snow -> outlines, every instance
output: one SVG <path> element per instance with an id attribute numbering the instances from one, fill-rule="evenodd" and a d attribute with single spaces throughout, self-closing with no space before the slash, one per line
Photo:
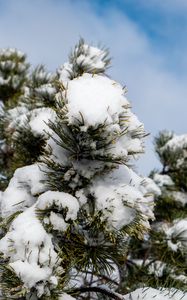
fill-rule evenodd
<path id="1" fill-rule="evenodd" d="M 166 264 L 161 261 L 157 260 L 156 261 L 152 261 L 149 259 L 144 260 L 142 259 L 134 259 L 132 260 L 135 265 L 139 267 L 144 267 L 148 266 L 148 273 L 151 274 L 155 275 L 157 277 L 162 277 L 163 275 L 163 273 L 166 267 Z"/>
<path id="2" fill-rule="evenodd" d="M 17 118 L 19 121 L 18 117 L 19 119 L 20 117 L 28 112 L 28 109 L 26 107 L 22 106 L 18 106 L 12 109 L 9 109 L 7 112 L 7 117 L 11 125 L 11 121 L 12 122 L 13 122 L 12 124 L 15 124 L 17 122 Z M 10 125 L 9 124 L 10 128 L 11 128 L 15 127 Z"/>
<path id="3" fill-rule="evenodd" d="M 187 203 L 187 193 L 178 191 L 169 191 L 168 194 L 169 195 L 177 202 L 180 203 L 181 207 L 182 205 L 184 208 Z"/>
<path id="4" fill-rule="evenodd" d="M 83 53 L 84 54 L 81 54 L 77 57 L 76 62 L 79 65 L 88 67 L 87 68 L 87 70 L 91 69 L 104 69 L 105 65 L 104 59 L 106 55 L 106 51 L 95 47 L 84 44 L 82 47 Z"/>
<path id="5" fill-rule="evenodd" d="M 178 275 L 172 274 L 170 275 L 171 277 L 172 278 L 183 283 L 187 284 L 187 276 L 180 274 L 182 275 Z"/>
<path id="6" fill-rule="evenodd" d="M 35 135 L 42 134 L 46 136 L 47 136 L 46 132 L 51 132 L 51 130 L 48 126 L 47 123 L 50 119 L 50 121 L 54 121 L 56 117 L 56 113 L 50 108 L 40 108 L 34 109 L 30 112 L 27 112 L 25 108 L 19 107 L 11 110 L 9 110 L 9 120 L 10 122 L 8 128 L 10 130 L 14 129 L 15 131 L 17 127 L 25 127 L 26 124 L 30 126 L 31 130 Z"/>
<path id="7" fill-rule="evenodd" d="M 59 77 L 59 81 L 62 82 L 65 86 L 66 88 L 69 81 L 69 80 L 81 74 L 76 73 L 79 68 L 83 70 L 85 72 L 95 74 L 104 72 L 107 64 L 107 59 L 106 59 L 108 54 L 106 50 L 104 50 L 85 44 L 81 44 L 83 45 L 78 45 L 75 49 L 69 62 L 64 63 L 57 71 L 57 73 Z"/>
<path id="8" fill-rule="evenodd" d="M 38 164 L 34 164 L 32 165 L 19 168 L 15 171 L 14 175 L 10 181 L 8 186 L 5 191 L 1 195 L 1 213 L 3 217 L 6 217 L 17 211 L 27 209 L 25 208 L 29 207 L 36 201 L 35 196 L 40 193 L 46 190 L 46 188 L 43 182 L 46 179 L 44 173 L 41 169 L 42 166 Z"/>
<path id="9" fill-rule="evenodd" d="M 59 76 L 59 81 L 63 83 L 67 88 L 67 85 L 70 79 L 73 67 L 73 65 L 67 62 L 68 63 L 64 63 L 64 65 L 60 67 L 57 71 L 57 72 Z"/>
<path id="10" fill-rule="evenodd" d="M 57 214 L 57 213 L 50 212 L 50 216 L 48 221 L 46 217 L 44 220 L 44 221 L 47 225 L 48 223 L 48 222 L 52 225 L 54 230 L 63 231 L 65 231 L 67 229 L 68 225 L 69 224 L 65 222 L 61 214 Z"/>
<path id="11" fill-rule="evenodd" d="M 160 187 L 166 186 L 170 186 L 174 185 L 174 183 L 169 175 L 155 174 L 153 178 L 156 184 Z"/>
<path id="12" fill-rule="evenodd" d="M 160 189 L 151 178 L 146 177 L 146 178 L 143 179 L 142 184 L 146 189 L 148 193 L 152 194 L 153 195 L 159 195 L 161 194 L 161 190 Z"/>
<path id="13" fill-rule="evenodd" d="M 47 83 L 49 84 L 44 84 L 37 88 L 35 88 L 35 92 L 36 92 L 40 94 L 45 96 L 46 95 L 50 95 L 50 96 L 55 94 L 56 93 L 56 89 L 51 85 L 53 84 Z"/>
<path id="14" fill-rule="evenodd" d="M 130 206 L 131 202 L 128 208 L 128 202 L 125 206 L 123 203 L 123 200 L 129 201 L 128 197 L 131 196 L 131 201 L 133 201 L 132 196 L 132 188 L 129 192 L 129 187 L 126 187 L 126 189 L 122 187 L 116 188 L 116 186 L 111 186 L 100 183 L 93 185 L 93 189 L 91 190 L 92 194 L 96 199 L 96 208 L 98 211 L 102 211 L 104 217 L 113 228 L 119 229 L 123 228 L 125 225 L 129 224 L 135 219 L 136 215 L 136 211 L 132 208 Z"/>
<path id="15" fill-rule="evenodd" d="M 32 76 L 34 77 L 34 81 L 36 81 L 40 84 L 52 81 L 55 77 L 53 73 L 49 72 L 46 71 L 44 66 L 43 65 L 39 65 L 33 70 L 35 71 L 31 74 L 31 78 Z"/>
<path id="16" fill-rule="evenodd" d="M 58 257 L 55 251 L 52 243 L 51 236 L 47 234 L 42 225 L 38 219 L 35 213 L 35 206 L 29 208 L 24 212 L 19 215 L 12 223 L 10 227 L 9 231 L 0 241 L 0 250 L 4 255 L 5 258 L 10 258 L 10 265 L 14 270 L 18 276 L 22 279 L 26 288 L 37 287 L 37 283 L 42 281 L 44 285 L 48 282 L 55 282 L 53 272 L 53 268 L 57 263 Z"/>
<path id="17" fill-rule="evenodd" d="M 153 274 L 157 277 L 162 277 L 164 272 L 166 268 L 166 264 L 161 261 L 157 261 L 159 260 L 152 262 L 149 266 L 148 270 L 149 274 Z"/>
<path id="18" fill-rule="evenodd" d="M 23 63 L 24 62 L 19 62 L 15 63 L 15 62 L 7 58 L 3 58 L 5 59 L 4 61 L 0 61 L 0 70 L 4 72 L 13 70 L 13 68 L 14 70 L 15 68 L 18 73 L 24 72 L 27 68 L 27 64 Z M 19 75 L 18 78 L 20 78 Z"/>
<path id="19" fill-rule="evenodd" d="M 70 220 L 75 220 L 77 216 L 77 213 L 79 209 L 79 204 L 76 198 L 71 195 L 67 193 L 54 191 L 47 191 L 38 197 L 38 200 L 36 205 L 37 209 L 43 210 L 51 208 L 54 204 L 58 209 L 59 211 L 66 207 L 67 211 L 66 216 L 66 221 Z"/>
<path id="20" fill-rule="evenodd" d="M 17 89 L 20 83 L 20 79 L 19 75 L 13 75 L 11 79 L 13 88 L 16 89 Z"/>
<path id="21" fill-rule="evenodd" d="M 66 150 L 57 144 L 58 140 L 60 143 L 60 140 L 58 136 L 53 132 L 50 132 L 50 129 L 47 131 L 52 134 L 52 138 L 51 136 L 47 141 L 46 148 L 49 153 L 51 153 L 51 159 L 55 162 L 61 165 L 63 164 L 63 166 L 68 165 L 69 165 L 69 159 L 70 153 Z"/>
<path id="22" fill-rule="evenodd" d="M 27 64 L 19 62 L 18 62 L 16 66 L 16 69 L 19 71 L 17 72 L 21 72 L 20 73 L 24 71 L 28 68 Z"/>
<path id="23" fill-rule="evenodd" d="M 16 274 L 19 274 L 19 276 L 22 280 L 27 288 L 32 288 L 36 283 L 40 281 L 47 280 L 50 275 L 51 275 L 51 271 L 50 268 L 46 267 L 47 268 L 39 268 L 41 267 L 36 264 L 37 263 L 31 264 L 27 261 L 24 262 L 20 260 L 18 260 L 14 262 L 9 264 L 14 270 Z"/>
<path id="24" fill-rule="evenodd" d="M 13 55 L 15 55 L 19 57 L 20 59 L 26 56 L 25 55 L 25 54 L 19 50 L 18 50 L 15 48 L 1 48 L 0 51 L 0 56 L 9 57 Z"/>
<path id="25" fill-rule="evenodd" d="M 184 161 L 186 160 L 187 154 L 187 134 L 182 134 L 184 135 L 175 135 L 162 147 L 160 149 L 161 152 L 167 151 L 168 149 L 172 152 L 178 151 L 178 158 L 176 158 L 176 162 L 175 163 L 177 168 L 184 168 Z"/>
<path id="26" fill-rule="evenodd" d="M 84 194 L 84 190 L 82 189 L 77 191 L 76 192 L 76 196 L 81 207 L 82 206 L 85 204 L 86 204 L 87 200 L 87 198 Z"/>
<path id="27" fill-rule="evenodd" d="M 60 300 L 74 300 L 76 299 L 71 296 L 65 293 L 64 293 L 57 299 Z"/>
<path id="28" fill-rule="evenodd" d="M 73 170 L 70 169 L 71 172 L 75 174 L 75 172 L 77 172 L 82 176 L 85 178 L 90 179 L 95 175 L 95 173 L 103 170 L 104 166 L 103 162 L 94 160 L 92 161 L 87 159 L 83 159 L 79 162 L 80 161 L 74 161 L 73 164 Z M 69 171 L 68 174 L 66 175 L 69 175 Z"/>
<path id="29" fill-rule="evenodd" d="M 110 155 L 114 158 L 128 160 L 128 155 L 131 156 L 137 152 L 143 152 L 144 146 L 143 148 L 142 138 L 144 134 L 144 130 L 143 125 L 129 109 L 129 103 L 124 95 L 124 91 L 120 84 L 119 84 L 105 76 L 97 75 L 85 74 L 69 82 L 66 90 L 62 93 L 63 97 L 58 94 L 58 101 L 63 101 L 65 104 L 66 116 L 69 124 L 79 125 L 81 131 L 86 133 L 89 127 L 96 127 L 102 124 L 106 125 L 105 129 L 103 130 L 102 137 L 110 146 L 106 149 L 97 149 L 97 141 L 91 139 L 91 134 L 87 145 L 81 145 L 89 147 L 93 157 L 99 156 Z M 54 134 L 53 137 L 48 140 L 48 144 L 52 152 L 52 159 L 59 163 L 67 164 L 69 157 L 68 151 L 57 145 L 53 138 L 59 141 L 59 137 Z M 93 174 L 93 167 L 88 169 L 82 161 L 84 168 L 81 167 L 78 160 L 77 164 L 81 170 L 85 169 L 87 174 Z M 79 124 L 79 120 L 81 123 L 83 118 L 84 124 Z M 76 161 L 72 163 L 75 164 L 74 168 L 76 169 Z M 87 165 L 91 165 L 89 161 Z M 111 141 L 114 143 L 111 145 Z M 74 184 L 76 187 L 76 182 Z"/>
<path id="30" fill-rule="evenodd" d="M 2 77 L 0 77 L 0 85 L 5 85 L 9 83 L 11 78 L 10 79 L 10 75 L 7 79 L 5 79 Z"/>
<path id="31" fill-rule="evenodd" d="M 95 197 L 95 204 L 98 211 L 102 211 L 103 217 L 105 219 L 108 221 L 108 225 L 115 228 L 120 229 L 134 221 L 138 213 L 144 217 L 145 221 L 149 219 L 155 219 L 152 211 L 153 207 L 153 201 L 152 197 L 146 197 L 147 192 L 145 188 L 141 185 L 142 179 L 126 166 L 120 166 L 118 169 L 110 173 L 109 177 L 105 176 L 104 180 L 100 178 L 93 181 L 90 189 L 90 193 Z M 149 225 L 145 223 L 144 225 L 149 227 Z"/>
<path id="32" fill-rule="evenodd" d="M 5 85 L 13 87 L 14 89 L 18 89 L 16 88 L 21 85 L 22 87 L 22 81 L 24 74 L 28 67 L 28 65 L 25 61 L 25 55 L 21 52 L 15 49 L 7 48 L 9 49 L 0 49 L 0 85 Z"/>
<path id="33" fill-rule="evenodd" d="M 124 94 L 124 90 L 121 85 L 105 76 L 88 74 L 89 73 L 84 73 L 83 75 L 68 82 L 67 88 L 63 93 L 63 99 L 60 99 L 60 95 L 58 95 L 60 101 L 64 101 L 67 111 L 67 117 L 70 124 L 78 124 L 83 132 L 87 131 L 88 127 L 96 127 L 101 124 L 105 124 L 105 140 L 113 140 L 113 145 L 106 152 L 116 156 L 120 156 L 127 157 L 128 153 L 132 154 L 141 153 L 144 151 L 144 146 L 142 140 L 142 138 L 145 134 L 143 125 L 130 110 L 129 103 Z M 94 154 L 94 149 L 99 154 L 98 150 L 96 150 L 96 144 L 94 141 L 90 143 Z M 84 124 L 80 124 L 83 120 Z"/>
<path id="34" fill-rule="evenodd" d="M 7 59 L 6 61 L 0 61 L 0 69 L 4 71 L 5 70 L 7 69 L 10 70 L 14 68 L 15 68 L 16 64 L 16 63 L 11 60 Z"/>
<path id="35" fill-rule="evenodd" d="M 166 231 L 165 232 L 168 242 L 168 247 L 172 249 L 171 250 L 175 251 L 175 252 L 179 250 L 184 251 L 186 254 L 187 250 L 187 219 L 183 219 L 181 220 L 175 220 L 173 226 L 172 226 Z"/>
<path id="36" fill-rule="evenodd" d="M 170 149 L 175 151 L 176 150 L 182 148 L 186 148 L 187 150 L 187 134 L 184 134 L 180 135 L 174 135 L 174 137 L 167 142 L 162 149 L 165 149 L 170 148 Z"/>
<path id="37" fill-rule="evenodd" d="M 181 291 L 177 290 L 173 288 L 169 289 L 154 289 L 150 287 L 143 287 L 145 288 L 140 288 L 129 294 L 124 296 L 124 300 L 152 300 L 150 299 L 157 300 L 187 300 L 187 293 L 185 296 L 185 293 Z"/>
<path id="38" fill-rule="evenodd" d="M 30 115 L 31 119 L 30 118 L 29 124 L 31 127 L 32 132 L 38 134 L 45 134 L 45 130 L 47 132 L 51 132 L 51 130 L 48 126 L 47 124 L 49 120 L 52 121 L 54 121 L 56 117 L 55 111 L 49 108 L 37 108 L 39 109 L 34 109 Z"/>
<path id="39" fill-rule="evenodd" d="M 124 96 L 122 87 L 116 82 L 106 77 L 99 75 L 93 75 L 84 73 L 83 76 L 77 78 L 69 82 L 68 87 L 66 92 L 69 123 L 72 124 L 76 123 L 76 119 L 81 120 L 81 113 L 82 115 L 86 126 L 94 126 L 105 123 L 108 124 L 115 123 L 119 123 L 119 116 L 123 111 L 123 106 L 127 105 L 128 103 L 127 99 Z"/>
<path id="40" fill-rule="evenodd" d="M 55 122 L 57 117 L 57 116 L 54 110 L 46 107 L 33 109 L 32 111 L 28 111 L 26 108 L 19 106 L 19 107 L 12 109 L 8 111 L 8 119 L 9 121 L 8 130 L 12 132 L 16 139 L 20 136 L 17 137 L 17 129 L 21 130 L 21 128 L 25 128 L 26 124 L 30 129 L 34 136 L 42 135 L 46 140 L 46 147 L 47 151 L 51 152 L 51 157 L 54 161 L 65 164 L 68 160 L 68 156 L 66 151 L 55 142 L 54 139 L 59 140 L 59 137 L 52 131 L 48 125 L 48 121 Z M 49 137 L 51 134 L 53 138 Z"/>

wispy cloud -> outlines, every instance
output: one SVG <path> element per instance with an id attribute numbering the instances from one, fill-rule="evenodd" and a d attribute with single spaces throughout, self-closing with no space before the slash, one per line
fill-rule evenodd
<path id="1" fill-rule="evenodd" d="M 187 63 L 185 52 L 186 46 L 184 42 L 183 48 L 179 49 L 176 44 L 173 54 L 168 51 L 159 51 L 158 44 L 155 47 L 155 42 L 147 32 L 133 17 L 129 17 L 125 10 L 120 9 L 116 6 L 106 8 L 102 15 L 97 13 L 90 1 L 79 0 L 75 1 L 66 0 L 62 1 L 56 0 L 35 0 L 31 1 L 27 0 L 10 0 L 0 1 L 0 6 L 2 6 L 0 12 L 0 47 L 5 47 L 9 46 L 19 48 L 27 53 L 29 60 L 33 63 L 44 63 L 51 69 L 55 69 L 67 59 L 68 52 L 81 35 L 89 42 L 95 43 L 100 42 L 110 48 L 113 59 L 113 67 L 108 71 L 112 76 L 128 86 L 130 100 L 132 101 L 133 109 L 141 120 L 145 123 L 146 130 L 154 135 L 160 130 L 166 128 L 181 133 L 186 132 L 186 113 L 187 107 L 186 100 L 187 96 L 186 83 L 187 75 L 184 71 L 180 73 L 180 68 L 175 66 L 177 62 L 176 58 L 179 52 L 181 64 Z M 151 149 L 151 137 L 148 143 L 148 149 L 146 154 L 140 164 L 141 171 L 147 172 L 157 164 L 156 159 Z M 170 61 L 171 57 L 175 60 L 172 67 Z M 152 0 L 153 4 L 160 1 Z M 179 0 L 181 4 L 186 1 Z M 173 29 L 175 33 L 175 26 L 173 23 Z"/>

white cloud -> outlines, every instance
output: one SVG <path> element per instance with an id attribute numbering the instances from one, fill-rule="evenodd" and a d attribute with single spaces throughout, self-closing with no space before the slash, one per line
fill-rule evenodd
<path id="1" fill-rule="evenodd" d="M 151 42 L 144 32 L 138 27 L 136 23 L 129 20 L 128 17 L 116 10 L 111 11 L 109 8 L 103 16 L 98 16 L 90 5 L 88 1 L 70 1 L 35 0 L 31 1 L 27 0 L 6 0 L 6 6 L 1 10 L 0 23 L 0 47 L 16 47 L 28 53 L 29 60 L 33 63 L 45 63 L 49 68 L 54 69 L 66 60 L 69 50 L 78 40 L 81 35 L 89 42 L 100 42 L 110 48 L 113 59 L 113 67 L 109 70 L 112 76 L 128 86 L 129 92 L 129 97 L 132 101 L 133 107 L 138 116 L 145 124 L 145 128 L 154 135 L 160 130 L 166 128 L 181 133 L 186 131 L 186 110 L 187 106 L 186 101 L 187 96 L 186 83 L 186 73 L 181 76 L 177 73 L 173 73 L 167 70 L 167 61 L 169 58 L 169 53 L 163 53 L 157 54 Z M 157 164 L 156 160 L 151 149 L 151 140 L 149 140 L 147 153 L 144 157 L 140 164 L 143 171 L 146 172 L 152 168 Z"/>

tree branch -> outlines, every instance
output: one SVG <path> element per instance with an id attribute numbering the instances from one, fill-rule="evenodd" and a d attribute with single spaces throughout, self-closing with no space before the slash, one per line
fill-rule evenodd
<path id="1" fill-rule="evenodd" d="M 72 295 L 77 293 L 80 292 L 80 293 L 93 292 L 100 293 L 110 297 L 113 299 L 118 300 L 123 300 L 124 298 L 118 294 L 106 288 L 94 286 L 86 287 L 83 286 L 83 287 L 78 288 L 71 291 L 71 293 Z"/>

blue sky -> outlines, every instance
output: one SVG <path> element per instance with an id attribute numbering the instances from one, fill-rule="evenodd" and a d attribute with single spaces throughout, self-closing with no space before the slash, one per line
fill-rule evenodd
<path id="1" fill-rule="evenodd" d="M 169 56 L 165 63 L 167 67 L 174 71 L 176 67 L 180 72 L 185 72 L 183 62 L 177 54 L 185 47 L 186 48 L 187 20 L 186 16 L 187 8 L 187 1 L 175 0 L 148 0 L 150 1 L 142 0 L 97 0 L 92 2 L 92 4 L 98 14 L 106 18 L 106 12 L 110 11 L 111 9 L 119 11 L 130 19 L 134 23 L 138 26 L 141 31 L 144 32 L 149 40 L 154 52 L 162 55 L 162 52 L 166 52 Z"/>
<path id="2" fill-rule="evenodd" d="M 67 60 L 67 56 L 70 50 L 82 35 L 87 42 L 96 45 L 100 43 L 108 47 L 113 58 L 109 73 L 112 77 L 128 87 L 128 97 L 132 104 L 133 110 L 145 125 L 145 129 L 151 134 L 146 143 L 146 153 L 138 163 L 139 171 L 145 174 L 155 167 L 160 167 L 153 151 L 152 138 L 162 129 L 172 130 L 179 134 L 186 133 L 187 90 L 187 0 L 31 0 L 0 0 L 0 47 L 15 47 L 27 53 L 29 61 L 33 64 L 44 63 L 49 70 L 54 70 Z"/>

